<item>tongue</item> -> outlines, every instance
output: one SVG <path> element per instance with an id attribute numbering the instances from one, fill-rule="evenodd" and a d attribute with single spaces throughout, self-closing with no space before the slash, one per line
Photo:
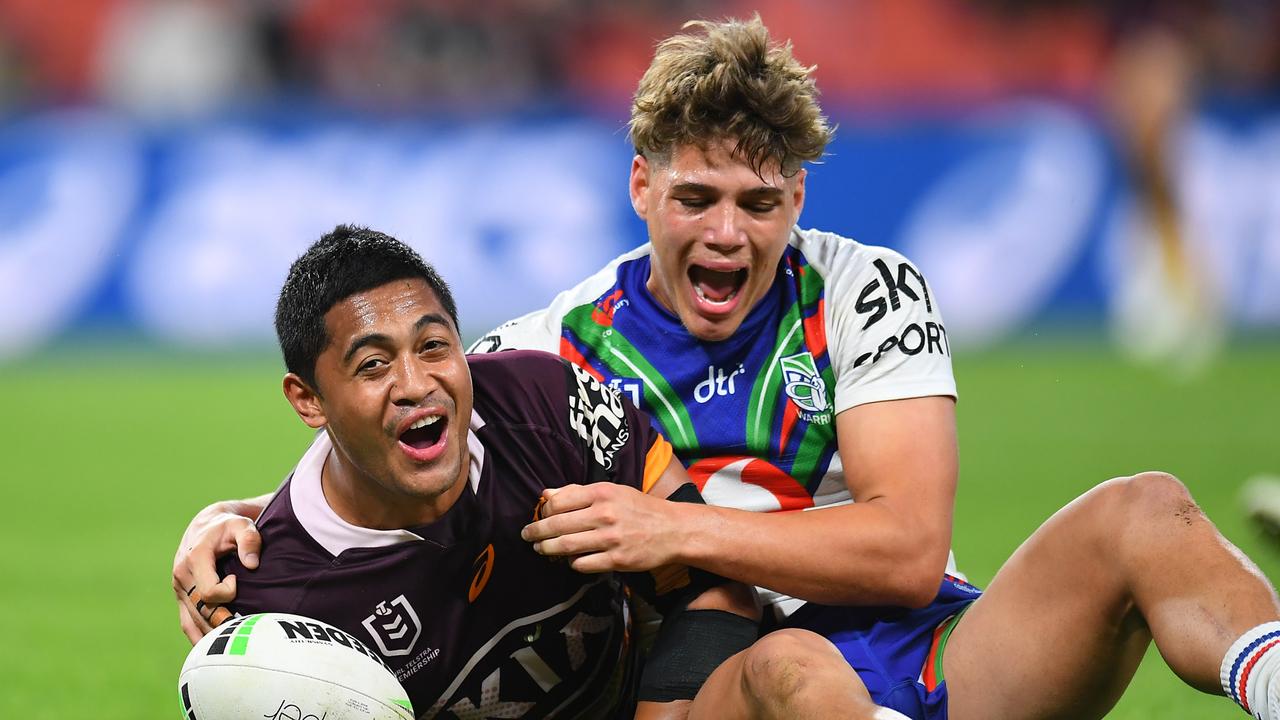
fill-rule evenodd
<path id="1" fill-rule="evenodd" d="M 400 440 L 407 445 L 420 450 L 434 445 L 439 439 L 441 431 L 444 425 L 444 421 L 437 421 L 436 423 L 418 429 L 408 430 L 401 435 Z"/>
<path id="2" fill-rule="evenodd" d="M 713 270 L 694 265 L 690 271 L 690 278 L 706 298 L 719 302 L 725 301 L 739 286 L 739 271 L 726 272 Z"/>

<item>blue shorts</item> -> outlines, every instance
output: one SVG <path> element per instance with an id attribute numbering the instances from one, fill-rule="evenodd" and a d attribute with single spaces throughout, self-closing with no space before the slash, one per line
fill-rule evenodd
<path id="1" fill-rule="evenodd" d="M 930 605 L 920 609 L 885 607 L 839 607 L 807 603 L 780 625 L 806 629 L 822 635 L 834 644 L 857 673 L 876 704 L 901 712 L 914 720 L 947 720 L 947 690 L 941 671 L 941 651 L 951 630 L 965 609 L 981 595 L 981 590 L 949 575 L 944 577 L 938 595 Z"/>

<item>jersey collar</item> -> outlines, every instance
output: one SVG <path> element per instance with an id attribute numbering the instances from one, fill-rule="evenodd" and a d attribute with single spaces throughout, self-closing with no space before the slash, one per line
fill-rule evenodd
<path id="1" fill-rule="evenodd" d="M 347 522 L 334 511 L 325 499 L 321 484 L 321 475 L 325 460 L 332 446 L 327 433 L 321 430 L 307 450 L 293 472 L 290 482 L 290 498 L 293 511 L 303 529 L 329 553 L 336 556 L 349 549 L 390 547 L 405 542 L 426 540 L 423 536 L 407 529 L 383 530 L 361 527 Z M 484 421 L 473 408 L 467 439 L 470 455 L 468 482 L 472 493 L 478 492 L 486 450 L 479 440 L 477 431 L 486 426 Z M 418 528 L 430 535 L 430 525 Z"/>

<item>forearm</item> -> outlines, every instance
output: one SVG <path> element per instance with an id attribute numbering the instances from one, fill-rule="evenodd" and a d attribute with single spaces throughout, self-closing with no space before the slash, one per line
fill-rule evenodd
<path id="1" fill-rule="evenodd" d="M 865 605 L 882 604 L 913 606 L 925 604 L 933 597 L 945 567 L 949 550 L 950 520 L 931 531 L 915 519 L 874 501 L 803 512 L 756 513 L 718 507 L 694 506 L 674 508 L 674 532 L 678 532 L 679 561 L 742 582 L 813 601 L 831 604 Z"/>

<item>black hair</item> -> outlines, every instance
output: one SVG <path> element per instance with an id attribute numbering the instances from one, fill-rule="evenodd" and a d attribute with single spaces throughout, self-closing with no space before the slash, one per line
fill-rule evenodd
<path id="1" fill-rule="evenodd" d="M 398 240 L 383 233 L 352 225 L 340 225 L 314 243 L 292 264 L 279 296 L 275 313 L 275 328 L 287 370 L 303 379 L 311 388 L 316 389 L 315 366 L 318 357 L 330 341 L 324 319 L 327 312 L 335 305 L 352 295 L 403 279 L 422 279 L 429 285 L 459 331 L 456 303 L 447 285 L 434 268 L 412 249 Z"/>

